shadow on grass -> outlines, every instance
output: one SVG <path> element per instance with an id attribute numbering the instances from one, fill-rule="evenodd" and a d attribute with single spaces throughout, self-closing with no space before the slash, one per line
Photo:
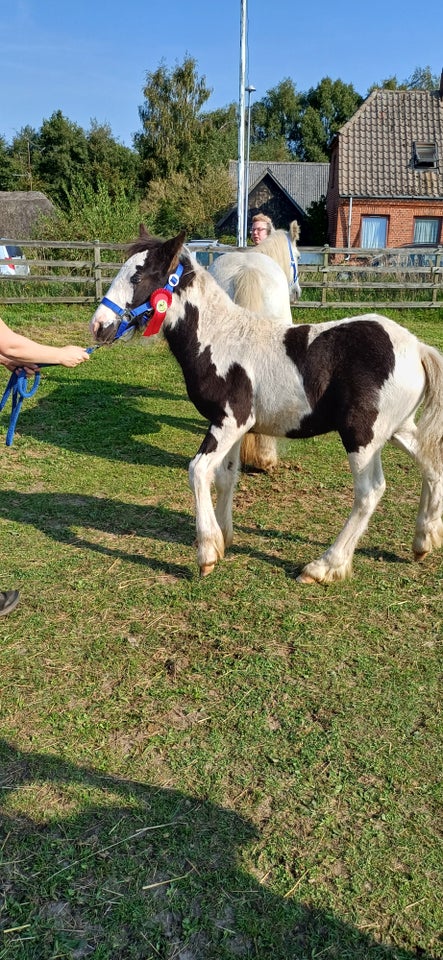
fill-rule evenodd
<path id="1" fill-rule="evenodd" d="M 206 432 L 207 424 L 196 412 L 185 396 L 124 383 L 83 379 L 79 382 L 66 380 L 61 383 L 59 374 L 57 385 L 50 395 L 42 397 L 35 406 L 28 409 L 24 403 L 17 428 L 17 433 L 72 451 L 112 460 L 187 468 L 191 457 L 159 448 L 149 442 L 149 437 L 166 428 L 195 435 L 195 454 Z M 190 416 L 173 416 L 160 406 L 170 403 L 188 403 Z M 138 401 L 143 402 L 152 398 L 152 408 L 147 412 L 141 410 Z M 6 436 L 10 406 L 4 413 L 4 432 Z"/>
<path id="2" fill-rule="evenodd" d="M 90 550 L 114 559 L 120 559 L 151 568 L 155 571 L 165 571 L 181 579 L 187 579 L 192 575 L 191 570 L 187 567 L 136 553 L 130 554 L 122 548 L 115 548 L 90 540 L 74 531 L 76 527 L 91 529 L 121 537 L 130 536 L 144 537 L 163 542 L 175 542 L 189 547 L 190 566 L 195 562 L 195 551 L 192 546 L 195 535 L 195 526 L 192 514 L 164 508 L 160 506 L 132 504 L 106 498 L 69 494 L 45 493 L 25 493 L 17 491 L 5 490 L 1 502 L 0 515 L 16 522 L 31 524 L 45 535 L 56 541 L 84 550 Z"/>
<path id="3" fill-rule="evenodd" d="M 0 830 L 3 865 L 0 882 L 3 904 L 0 923 L 8 959 L 44 960 L 61 956 L 77 960 L 91 955 L 98 960 L 227 960 L 240 957 L 261 960 L 303 960 L 321 955 L 341 960 L 407 960 L 428 958 L 424 950 L 410 951 L 385 946 L 330 913 L 295 900 L 274 895 L 242 867 L 242 850 L 258 840 L 256 828 L 235 811 L 221 808 L 204 799 L 118 777 L 64 761 L 55 756 L 19 750 L 0 739 L 0 781 L 3 816 Z M 33 796 L 46 812 L 45 823 L 32 815 Z"/>
<path id="4" fill-rule="evenodd" d="M 91 550 L 102 555 L 149 567 L 155 571 L 166 571 L 180 579 L 192 577 L 196 562 L 195 545 L 195 519 L 193 513 L 183 512 L 157 505 L 124 503 L 118 500 L 92 496 L 50 493 L 26 493 L 4 489 L 0 494 L 0 515 L 12 521 L 31 524 L 53 540 L 84 550 Z M 247 536 L 265 538 L 287 544 L 286 551 L 294 555 L 282 557 L 273 551 L 261 550 L 252 544 L 244 546 L 235 542 L 229 549 L 229 554 L 251 558 L 283 570 L 288 578 L 297 577 L 304 565 L 297 562 L 297 547 L 312 545 L 312 558 L 327 548 L 327 543 L 270 528 L 244 526 L 240 524 L 233 529 Z M 76 526 L 122 537 L 133 536 L 180 544 L 189 549 L 189 568 L 137 553 L 131 554 L 124 550 L 90 540 L 75 531 Z M 387 563 L 410 563 L 407 559 L 389 551 L 372 548 L 358 548 L 356 553 Z"/>
<path id="5" fill-rule="evenodd" d="M 297 533 L 281 532 L 281 530 L 270 528 L 262 528 L 250 527 L 239 524 L 236 529 L 247 535 L 256 535 L 273 540 L 285 541 L 291 545 L 310 544 L 313 548 L 318 547 L 321 552 L 327 549 L 329 542 L 312 538 L 298 535 Z M 411 558 L 409 559 L 391 551 L 375 547 L 363 547 L 357 546 L 355 552 L 355 556 L 361 555 L 373 560 L 382 561 L 386 563 L 396 563 L 409 565 L 412 561 L 412 548 L 411 551 Z M 278 558 L 274 558 L 277 566 L 287 567 L 287 563 Z M 337 524 L 337 529 L 330 542 L 338 535 L 340 528 Z M 266 554 L 261 554 L 262 557 L 266 557 Z"/>

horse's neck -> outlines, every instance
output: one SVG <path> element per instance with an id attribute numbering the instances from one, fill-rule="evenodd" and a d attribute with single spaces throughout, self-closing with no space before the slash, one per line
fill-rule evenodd
<path id="1" fill-rule="evenodd" d="M 199 266 L 195 271 L 196 275 L 194 280 L 181 297 L 176 299 L 173 297 L 171 309 L 168 314 L 173 323 L 185 316 L 188 304 L 197 309 L 201 324 L 212 326 L 214 321 L 214 316 L 223 316 L 225 321 L 229 322 L 234 321 L 239 312 L 247 312 L 237 305 L 205 268 Z M 189 290 L 189 300 L 186 295 Z"/>

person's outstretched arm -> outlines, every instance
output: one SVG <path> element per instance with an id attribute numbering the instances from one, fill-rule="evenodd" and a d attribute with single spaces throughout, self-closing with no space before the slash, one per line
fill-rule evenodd
<path id="1" fill-rule="evenodd" d="M 67 367 L 74 367 L 84 361 L 89 359 L 89 355 L 85 349 L 79 346 L 70 345 L 63 347 L 54 347 L 41 344 L 13 331 L 0 319 L 0 363 L 10 368 L 28 364 L 60 364 Z"/>

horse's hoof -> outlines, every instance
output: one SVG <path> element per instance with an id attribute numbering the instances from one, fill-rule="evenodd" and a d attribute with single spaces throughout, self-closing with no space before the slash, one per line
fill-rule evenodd
<path id="1" fill-rule="evenodd" d="M 215 566 L 215 562 L 211 562 L 213 563 L 202 564 L 200 567 L 200 574 L 203 578 L 204 577 L 208 576 L 213 570 Z"/>
<path id="2" fill-rule="evenodd" d="M 296 579 L 298 583 L 299 582 L 305 584 L 313 584 L 318 582 L 317 580 L 308 574 L 302 572 Z"/>
<path id="3" fill-rule="evenodd" d="M 429 551 L 419 551 L 421 552 L 414 551 L 414 557 L 415 561 L 419 562 L 421 561 L 428 555 Z"/>

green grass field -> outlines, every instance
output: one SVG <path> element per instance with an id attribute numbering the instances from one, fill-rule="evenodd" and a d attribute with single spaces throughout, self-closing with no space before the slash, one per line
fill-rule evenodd
<path id="1" fill-rule="evenodd" d="M 180 372 L 164 345 L 120 345 L 101 350 L 74 372 L 55 367 L 44 372 L 37 396 L 24 403 L 13 446 L 1 452 L 2 589 L 19 586 L 22 600 L 15 613 L 0 620 L 0 854 L 0 960 L 233 960 L 238 957 L 265 960 L 436 960 L 443 957 L 443 889 L 441 660 L 443 555 L 436 553 L 417 565 L 410 552 L 421 481 L 412 462 L 394 448 L 384 451 L 387 491 L 355 556 L 353 580 L 328 586 L 301 586 L 295 578 L 302 565 L 319 554 L 338 532 L 352 503 L 350 471 L 339 441 L 333 436 L 281 445 L 281 463 L 273 476 L 242 473 L 234 506 L 235 543 L 208 579 L 199 578 L 194 544 L 194 516 L 186 469 L 204 434 L 205 424 L 186 398 Z M 86 309 L 5 307 L 1 317 L 16 329 L 50 343 L 89 343 Z M 443 323 L 435 313 L 391 314 L 428 342 L 443 348 Z M 5 436 L 9 410 L 0 419 Z"/>

